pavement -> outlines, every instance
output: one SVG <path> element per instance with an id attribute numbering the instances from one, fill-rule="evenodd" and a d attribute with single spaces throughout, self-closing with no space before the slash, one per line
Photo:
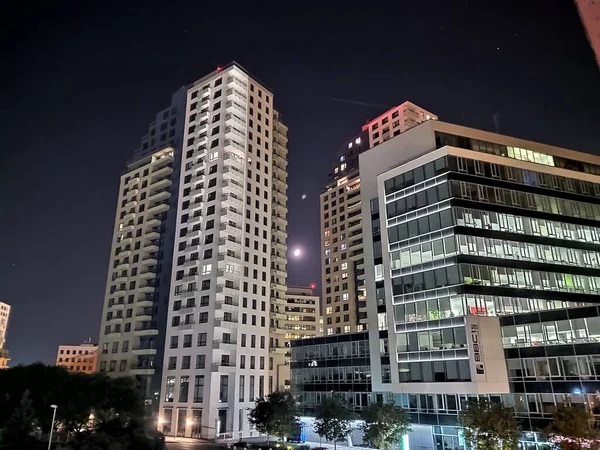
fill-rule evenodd
<path id="1" fill-rule="evenodd" d="M 224 450 L 224 444 L 215 443 L 208 441 L 200 441 L 196 439 L 167 437 L 166 446 L 168 450 Z M 329 444 L 316 442 L 307 442 L 302 445 L 308 445 L 312 448 L 317 447 L 323 447 L 332 450 L 334 449 L 333 444 Z M 360 447 L 350 447 L 337 444 L 337 450 L 373 450 Z"/>

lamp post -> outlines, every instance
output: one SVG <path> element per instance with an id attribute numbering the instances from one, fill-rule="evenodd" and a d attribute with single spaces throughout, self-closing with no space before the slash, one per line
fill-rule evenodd
<path id="1" fill-rule="evenodd" d="M 53 409 L 53 414 L 51 427 L 49 437 L 48 450 L 50 450 L 51 447 L 53 430 L 55 421 L 57 406 L 56 404 L 53 404 L 49 406 Z"/>

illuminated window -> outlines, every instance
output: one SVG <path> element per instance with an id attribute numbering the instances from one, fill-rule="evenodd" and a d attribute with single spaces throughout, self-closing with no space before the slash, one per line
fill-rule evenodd
<path id="1" fill-rule="evenodd" d="M 343 293 L 342 296 L 342 301 L 346 301 L 349 300 L 349 294 L 347 293 Z"/>
<path id="2" fill-rule="evenodd" d="M 209 161 L 213 161 L 217 159 L 218 157 L 218 151 L 216 152 L 211 152 L 209 155 Z"/>
<path id="3" fill-rule="evenodd" d="M 345 160 L 345 156 L 343 155 L 341 156 L 340 157 L 340 162 L 344 162 Z"/>
<path id="4" fill-rule="evenodd" d="M 212 271 L 212 264 L 206 264 L 202 266 L 202 275 L 207 275 L 211 273 Z"/>
<path id="5" fill-rule="evenodd" d="M 327 328 L 327 335 L 333 335 L 333 328 Z"/>
<path id="6" fill-rule="evenodd" d="M 326 230 L 324 234 L 325 234 L 326 237 L 330 236 L 330 230 Z"/>
<path id="7" fill-rule="evenodd" d="M 340 247 L 340 248 L 342 251 L 346 249 L 347 248 L 347 244 L 346 243 L 342 243 Z"/>
<path id="8" fill-rule="evenodd" d="M 325 256 L 329 256 L 331 253 L 331 249 L 326 249 L 325 252 Z"/>
<path id="9" fill-rule="evenodd" d="M 356 144 L 360 144 L 361 143 L 361 139 L 360 137 L 356 139 L 355 142 Z"/>
<path id="10" fill-rule="evenodd" d="M 341 264 L 341 270 L 347 270 L 347 266 L 348 266 L 347 262 L 345 262 Z"/>
<path id="11" fill-rule="evenodd" d="M 337 166 L 334 170 L 335 171 L 333 172 L 337 174 L 339 170 L 339 169 Z"/>
<path id="12" fill-rule="evenodd" d="M 333 313 L 332 307 L 327 307 L 326 310 L 326 314 L 332 314 L 332 311 Z"/>
<path id="13" fill-rule="evenodd" d="M 353 144 L 354 143 L 350 142 L 348 144 L 348 148 L 352 148 Z"/>
<path id="14" fill-rule="evenodd" d="M 325 240 L 324 243 L 325 246 L 329 246 L 330 244 L 329 240 Z"/>
<path id="15" fill-rule="evenodd" d="M 342 273 L 341 278 L 343 279 L 347 279 L 348 277 L 348 276 L 347 272 L 343 272 L 345 273 Z"/>
<path id="16" fill-rule="evenodd" d="M 350 327 L 351 326 L 348 325 L 344 326 L 344 333 L 350 333 Z"/>
<path id="17" fill-rule="evenodd" d="M 346 166 L 346 163 L 342 163 L 340 166 L 340 170 L 342 171 L 345 170 Z"/>

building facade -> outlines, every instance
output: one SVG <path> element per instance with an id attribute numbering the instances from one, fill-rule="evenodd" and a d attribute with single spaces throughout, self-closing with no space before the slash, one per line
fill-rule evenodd
<path id="1" fill-rule="evenodd" d="M 7 303 L 0 302 L 0 349 L 5 348 L 6 344 L 6 337 L 11 308 Z"/>
<path id="2" fill-rule="evenodd" d="M 376 146 L 424 121 L 438 119 L 435 115 L 409 102 L 405 102 L 385 112 L 362 127 L 361 133 L 349 140 L 337 154 L 335 166 L 329 176 L 329 182 L 324 193 L 320 196 L 322 263 L 322 292 L 325 335 L 348 333 L 366 330 L 367 324 L 367 313 L 364 271 L 362 223 L 362 212 L 360 186 L 359 155 L 370 148 Z"/>
<path id="3" fill-rule="evenodd" d="M 83 373 L 90 374 L 97 371 L 98 345 L 88 342 L 75 346 L 67 345 L 60 345 L 57 352 L 56 365 L 64 368 L 73 373 Z"/>
<path id="4" fill-rule="evenodd" d="M 6 348 L 6 337 L 11 308 L 7 303 L 0 302 L 0 369 L 8 368 L 8 365 L 10 361 L 10 355 Z"/>
<path id="5" fill-rule="evenodd" d="M 413 425 L 411 445 L 443 449 L 464 448 L 464 441 L 456 427 L 458 414 L 470 398 L 484 396 L 513 408 L 522 425 L 522 448 L 545 449 L 540 431 L 550 422 L 553 406 L 564 401 L 585 406 L 592 414 L 600 414 L 600 329 L 599 290 L 600 157 L 430 120 L 360 155 L 361 201 L 365 208 L 363 226 L 366 293 L 370 293 L 367 305 L 371 383 L 374 396 L 390 397 L 410 411 Z M 295 354 L 293 350 L 292 379 L 297 380 Z"/>
<path id="6" fill-rule="evenodd" d="M 285 348 L 285 321 L 281 316 L 284 305 L 286 271 L 285 258 L 286 246 L 287 130 L 273 106 L 273 93 L 239 65 L 234 63 L 210 74 L 194 83 L 186 92 L 185 122 L 178 198 L 175 249 L 173 256 L 160 404 L 159 429 L 168 435 L 204 437 L 233 433 L 237 436 L 247 436 L 251 432 L 246 411 L 259 398 L 267 394 L 272 386 L 274 373 L 270 368 L 270 358 L 278 346 Z"/>
<path id="7" fill-rule="evenodd" d="M 157 113 L 154 121 L 149 124 L 148 132 L 142 139 L 120 179 L 118 197 L 100 331 L 97 370 L 112 376 L 135 376 L 144 392 L 147 405 L 153 410 L 157 410 L 161 379 L 166 320 L 169 295 L 179 178 L 183 125 L 182 117 L 185 112 L 185 89 L 173 94 L 170 106 Z"/>
<path id="8" fill-rule="evenodd" d="M 587 36 L 595 55 L 598 66 L 600 67 L 600 3 L 596 0 L 576 0 L 575 2 Z"/>

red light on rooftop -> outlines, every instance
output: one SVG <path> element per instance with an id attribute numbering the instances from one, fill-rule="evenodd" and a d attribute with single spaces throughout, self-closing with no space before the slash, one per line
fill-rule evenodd
<path id="1" fill-rule="evenodd" d="M 222 67 L 221 66 L 217 66 L 217 70 L 218 72 L 222 71 Z"/>
<path id="2" fill-rule="evenodd" d="M 315 283 L 311 283 L 310 286 L 311 289 L 315 289 L 316 288 L 316 284 Z"/>

